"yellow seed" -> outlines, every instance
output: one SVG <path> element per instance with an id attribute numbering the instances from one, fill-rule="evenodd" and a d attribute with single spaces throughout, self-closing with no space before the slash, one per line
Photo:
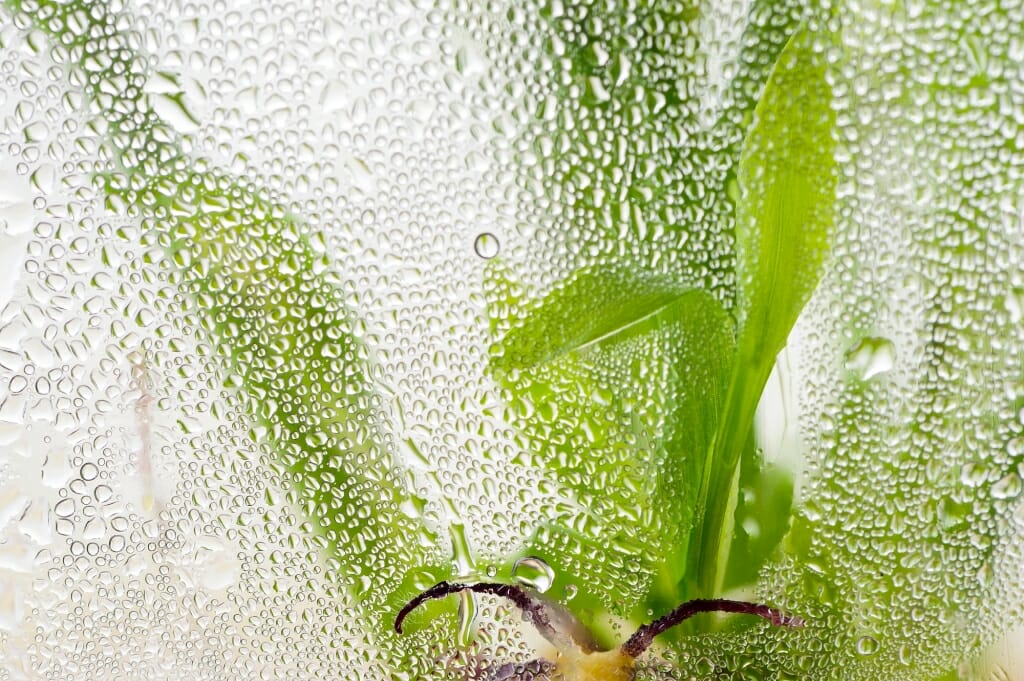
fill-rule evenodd
<path id="1" fill-rule="evenodd" d="M 635 659 L 617 649 L 612 651 L 588 653 L 575 652 L 562 656 L 558 663 L 558 671 L 562 674 L 566 681 L 632 681 Z"/>

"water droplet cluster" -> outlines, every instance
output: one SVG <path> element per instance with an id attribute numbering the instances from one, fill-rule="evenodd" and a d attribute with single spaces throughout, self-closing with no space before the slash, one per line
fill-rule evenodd
<path id="1" fill-rule="evenodd" d="M 454 640 L 456 618 L 445 615 L 398 641 L 389 624 L 401 601 L 448 573 L 477 578 L 531 536 L 542 537 L 560 563 L 522 562 L 505 573 L 559 596 L 602 587 L 610 611 L 626 613 L 656 576 L 644 548 L 673 532 L 641 505 L 623 510 L 601 498 L 602 476 L 629 481 L 629 494 L 648 505 L 650 475 L 687 484 L 679 471 L 652 472 L 637 455 L 651 439 L 684 437 L 658 431 L 660 406 L 683 400 L 665 358 L 700 348 L 679 326 L 633 339 L 594 361 L 591 391 L 554 400 L 542 390 L 575 391 L 552 370 L 517 402 L 494 376 L 490 348 L 532 305 L 580 271 L 610 266 L 702 290 L 728 311 L 735 304 L 733 171 L 759 90 L 795 24 L 821 20 L 811 3 L 486 2 L 269 2 L 242 9 L 225 0 L 9 1 L 0 10 L 0 663 L 0 680 L 114 678 L 443 678 L 478 672 L 546 678 L 512 615 L 485 600 L 475 620 L 487 631 L 467 654 L 431 650 L 430 642 Z M 978 30 L 973 14 L 908 2 L 884 11 L 852 1 L 825 24 L 842 178 L 834 254 L 827 278 L 793 337 L 800 354 L 800 415 L 807 462 L 786 554 L 761 577 L 760 595 L 800 611 L 809 628 L 781 638 L 763 627 L 727 636 L 695 637 L 642 667 L 641 677 L 758 678 L 752 656 L 785 678 L 930 678 L 997 635 L 1003 621 L 1021 621 L 1024 446 L 1022 183 L 1022 17 L 995 4 Z M 541 439 L 573 444 L 573 485 L 547 473 Z M 635 529 L 606 542 L 587 535 L 614 514 L 633 513 Z M 506 269 L 508 287 L 499 299 L 484 284 L 495 263 Z"/>
<path id="2" fill-rule="evenodd" d="M 764 579 L 774 592 L 822 606 L 808 618 L 842 637 L 844 656 L 821 661 L 808 644 L 803 655 L 789 648 L 786 668 L 799 677 L 822 674 L 823 665 L 842 670 L 842 679 L 930 678 L 957 668 L 958 661 L 977 654 L 1022 615 L 1022 488 L 1021 407 L 1024 385 L 1019 353 L 1024 337 L 1016 304 L 1022 273 L 1021 227 L 1024 204 L 1019 166 L 1024 157 L 1019 135 L 1024 116 L 1020 97 L 1022 71 L 1012 47 L 1020 42 L 1019 12 L 1002 12 L 983 30 L 961 13 L 908 2 L 900 11 L 879 13 L 855 3 L 841 13 L 845 27 L 833 85 L 841 156 L 840 218 L 830 271 L 793 335 L 800 358 L 800 420 L 807 463 L 787 558 Z"/>

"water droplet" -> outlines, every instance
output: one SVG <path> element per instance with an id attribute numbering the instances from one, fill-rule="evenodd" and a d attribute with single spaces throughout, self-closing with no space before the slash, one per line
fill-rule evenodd
<path id="1" fill-rule="evenodd" d="M 876 376 L 890 371 L 894 367 L 895 351 L 893 343 L 886 338 L 874 337 L 868 337 L 862 339 L 848 350 L 845 356 L 845 368 L 855 374 L 862 380 L 869 380 Z"/>
<path id="2" fill-rule="evenodd" d="M 64 499 L 56 504 L 54 507 L 54 513 L 61 518 L 69 518 L 75 513 L 75 502 L 71 499 Z"/>
<path id="3" fill-rule="evenodd" d="M 981 463 L 975 462 L 970 462 L 962 465 L 960 478 L 962 483 L 967 486 L 974 488 L 979 487 L 985 483 L 989 475 L 989 470 L 987 466 Z"/>
<path id="4" fill-rule="evenodd" d="M 513 567 L 512 577 L 517 582 L 533 588 L 542 593 L 546 592 L 552 585 L 555 575 L 554 571 L 541 557 L 527 556 L 517 560 Z"/>
<path id="5" fill-rule="evenodd" d="M 500 249 L 500 245 L 496 236 L 488 232 L 482 232 L 476 238 L 474 242 L 474 250 L 479 257 L 486 259 L 491 259 L 498 255 Z"/>
<path id="6" fill-rule="evenodd" d="M 971 504 L 959 502 L 948 497 L 943 499 L 939 506 L 939 517 L 942 527 L 947 528 L 951 528 L 956 527 L 968 522 L 972 508 Z"/>
<path id="7" fill-rule="evenodd" d="M 453 523 L 450 527 L 449 533 L 452 544 L 454 569 L 457 575 L 467 576 L 473 572 L 474 562 L 466 534 L 464 525 L 460 523 Z"/>
<path id="8" fill-rule="evenodd" d="M 150 99 L 152 107 L 164 120 L 178 131 L 184 134 L 191 133 L 198 129 L 199 125 L 196 115 L 189 109 L 188 104 L 183 94 L 179 93 L 177 95 L 161 94 L 153 94 Z"/>
<path id="9" fill-rule="evenodd" d="M 856 642 L 856 650 L 861 655 L 868 656 L 876 654 L 880 648 L 880 644 L 878 640 L 871 636 L 863 636 Z"/>
<path id="10" fill-rule="evenodd" d="M 994 484 L 992 488 L 992 496 L 996 499 L 1006 500 L 1015 498 L 1021 494 L 1022 488 L 1022 482 L 1020 477 L 1015 473 L 1011 472 L 1003 477 Z"/>
<path id="11" fill-rule="evenodd" d="M 28 381 L 22 376 L 15 375 L 10 381 L 9 388 L 10 393 L 17 394 L 23 392 L 28 385 Z"/>
<path id="12" fill-rule="evenodd" d="M 1024 305 L 1021 304 L 1024 302 L 1024 291 L 1014 290 L 1007 293 L 1004 299 L 1004 304 L 1005 308 L 1009 314 L 1011 324 L 1018 324 L 1022 318 L 1022 310 L 1024 310 Z"/>
<path id="13" fill-rule="evenodd" d="M 472 592 L 468 591 L 461 591 L 459 594 L 458 625 L 456 635 L 456 643 L 461 647 L 466 647 L 473 641 L 476 629 L 475 625 L 478 609 L 476 598 Z"/>

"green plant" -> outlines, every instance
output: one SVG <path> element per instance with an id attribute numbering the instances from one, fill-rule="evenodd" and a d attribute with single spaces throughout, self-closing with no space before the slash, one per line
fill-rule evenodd
<path id="1" fill-rule="evenodd" d="M 269 451 L 335 582 L 348 599 L 381 668 L 410 675 L 425 667 L 419 643 L 395 640 L 388 627 L 402 603 L 430 582 L 490 569 L 508 582 L 525 555 L 553 567 L 557 591 L 605 644 L 620 621 L 638 623 L 685 600 L 749 588 L 807 616 L 805 631 L 766 633 L 729 622 L 708 638 L 675 631 L 665 654 L 703 678 L 723 668 L 757 677 L 935 679 L 1002 632 L 1022 589 L 1012 568 L 1020 554 L 1021 434 L 1021 186 L 1020 10 L 997 3 L 813 3 L 756 1 L 739 8 L 728 68 L 714 80 L 715 4 L 547 3 L 533 8 L 527 63 L 550 94 L 519 129 L 496 117 L 497 137 L 512 136 L 534 206 L 522 207 L 521 223 L 544 222 L 544 236 L 481 264 L 472 299 L 486 310 L 489 354 L 483 377 L 494 392 L 513 459 L 486 463 L 529 471 L 557 501 L 531 520 L 516 546 L 499 555 L 475 553 L 468 536 L 506 524 L 507 508 L 482 509 L 500 493 L 483 488 L 473 517 L 412 438 L 394 438 L 373 340 L 350 302 L 358 295 L 330 256 L 326 232 L 289 207 L 291 200 L 205 160 L 158 112 L 146 85 L 154 77 L 177 89 L 176 74 L 153 71 L 128 13 L 115 3 L 6 0 L 11 42 L 53 61 L 86 103 L 85 123 L 102 142 L 89 175 L 107 210 L 138 224 L 171 270 L 184 311 L 174 323 L 202 332 L 223 384 L 245 405 L 254 443 Z M 786 345 L 796 361 L 803 441 L 798 472 L 764 455 L 754 416 L 779 353 Z M 452 39 L 454 71 L 476 74 L 472 51 Z M 512 6 L 494 30 L 514 33 L 522 8 Z M 469 637 L 475 603 L 466 597 L 462 630 Z M 182 95 L 163 97 L 192 121 Z M 398 450 L 427 471 L 413 475 Z"/>

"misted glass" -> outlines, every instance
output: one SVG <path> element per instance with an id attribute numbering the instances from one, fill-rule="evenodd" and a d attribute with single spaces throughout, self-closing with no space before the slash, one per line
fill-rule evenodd
<path id="1" fill-rule="evenodd" d="M 680 0 L 263 0 L 2 0 L 0 25 L 0 681 L 48 679 L 557 679 L 1012 679 L 1024 672 L 1013 653 L 1024 613 L 1024 10 L 997 0 Z M 704 597 L 767 604 L 784 619 L 704 613 L 664 632 L 620 669 L 599 656 L 683 602 Z M 463 592 L 423 603 L 394 631 L 401 606 L 439 581 L 505 584 L 549 604 L 535 611 L 500 594 Z"/>

